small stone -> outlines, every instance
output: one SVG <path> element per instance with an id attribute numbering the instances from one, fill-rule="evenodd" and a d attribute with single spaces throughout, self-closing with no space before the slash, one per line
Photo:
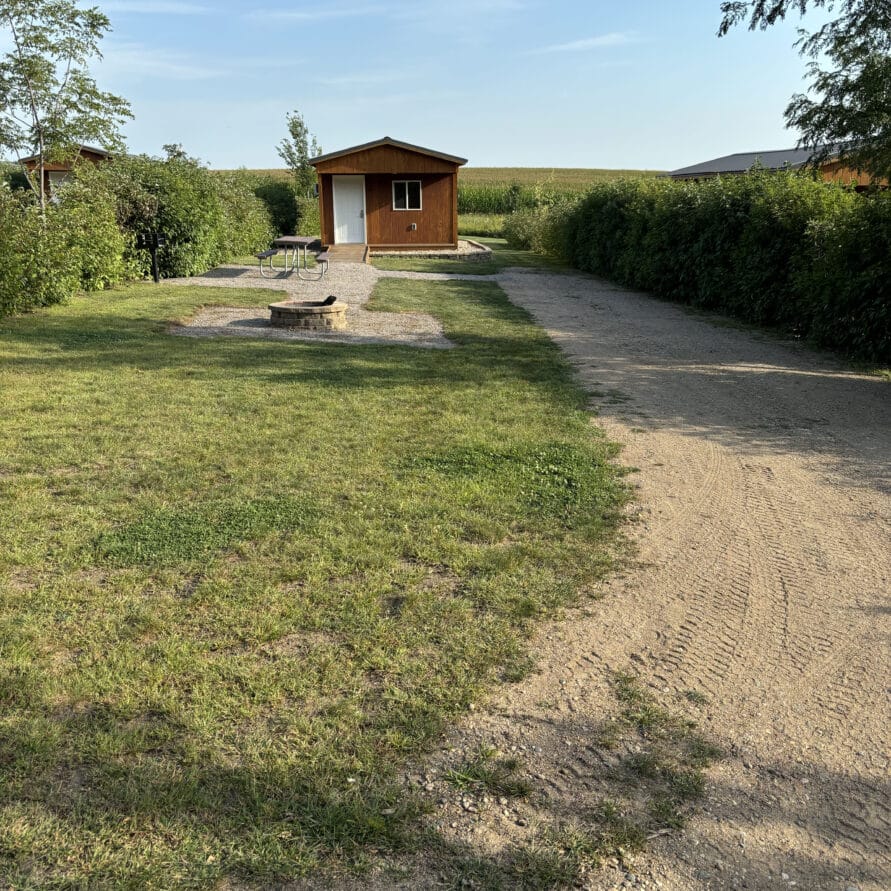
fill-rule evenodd
<path id="1" fill-rule="evenodd" d="M 381 815 L 386 816 L 391 816 L 395 814 L 396 810 L 393 808 L 388 808 L 381 811 Z"/>
<path id="2" fill-rule="evenodd" d="M 508 805 L 508 799 L 504 797 L 499 797 L 498 802 L 501 806 L 505 806 Z"/>
<path id="3" fill-rule="evenodd" d="M 528 821 L 524 818 L 520 817 L 515 821 L 517 826 L 524 827 L 528 826 Z"/>

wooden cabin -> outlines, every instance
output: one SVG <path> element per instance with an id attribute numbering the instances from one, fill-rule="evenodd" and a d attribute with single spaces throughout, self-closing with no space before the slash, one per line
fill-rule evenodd
<path id="1" fill-rule="evenodd" d="M 367 245 L 369 249 L 404 250 L 457 247 L 457 183 L 459 167 L 467 163 L 465 159 L 385 137 L 375 141 L 319 156 L 310 161 L 318 173 L 322 243 L 327 247 L 340 244 Z"/>
<path id="2" fill-rule="evenodd" d="M 698 181 L 718 176 L 739 175 L 749 172 L 755 165 L 770 171 L 803 169 L 809 162 L 812 152 L 806 149 L 786 149 L 732 154 L 669 172 L 665 176 L 677 180 Z M 866 173 L 856 171 L 844 165 L 836 159 L 830 159 L 818 165 L 819 176 L 826 182 L 836 182 L 854 186 L 859 192 L 871 186 L 888 187 L 885 180 L 875 181 Z"/>
<path id="3" fill-rule="evenodd" d="M 44 190 L 47 196 L 51 197 L 54 189 L 61 185 L 70 173 L 74 165 L 81 160 L 86 160 L 95 163 L 110 159 L 110 153 L 104 150 L 80 144 L 77 148 L 77 153 L 74 160 L 63 162 L 46 162 L 44 166 Z M 26 167 L 29 173 L 33 172 L 39 165 L 39 155 L 34 155 L 21 159 L 21 163 Z"/>

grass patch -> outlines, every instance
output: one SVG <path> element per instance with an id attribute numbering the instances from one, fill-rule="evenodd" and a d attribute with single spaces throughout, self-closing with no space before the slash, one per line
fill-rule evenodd
<path id="1" fill-rule="evenodd" d="M 563 268 L 557 261 L 535 255 L 530 252 L 512 249 L 503 238 L 480 237 L 475 240 L 492 248 L 491 260 L 475 261 L 406 257 L 372 257 L 372 263 L 376 268 L 387 270 L 444 273 L 468 275 L 493 275 L 508 267 L 521 267 L 530 268 L 543 267 L 553 270 Z"/>
<path id="2" fill-rule="evenodd" d="M 691 808 L 705 795 L 704 769 L 721 757 L 721 751 L 701 735 L 687 718 L 661 706 L 633 676 L 618 674 L 612 682 L 618 712 L 591 739 L 596 747 L 619 753 L 618 764 L 588 779 L 598 781 L 605 795 L 599 806 L 587 811 L 578 807 L 570 820 L 563 814 L 548 814 L 538 802 L 538 823 L 531 836 L 490 858 L 471 856 L 459 846 L 447 847 L 442 856 L 446 874 L 456 887 L 470 886 L 491 889 L 523 888 L 532 891 L 568 887 L 586 887 L 586 879 L 611 856 L 626 864 L 633 855 L 645 849 L 651 837 L 683 829 Z M 451 773 L 449 779 L 460 788 L 484 790 L 492 769 L 494 754 L 488 750 Z"/>
<path id="3" fill-rule="evenodd" d="M 468 760 L 458 768 L 447 772 L 444 778 L 457 788 L 464 791 L 471 791 L 478 794 L 487 793 L 497 796 L 514 797 L 525 797 L 532 790 L 529 782 L 518 774 L 520 763 L 515 757 L 497 757 L 497 753 L 490 749 L 482 749 L 475 758 Z"/>
<path id="4" fill-rule="evenodd" d="M 526 639 L 538 616 L 551 614 L 605 572 L 625 489 L 611 462 L 615 450 L 590 427 L 583 394 L 555 346 L 492 282 L 383 281 L 374 292 L 371 308 L 435 313 L 458 348 L 449 351 L 225 338 L 199 339 L 168 336 L 165 325 L 209 302 L 263 307 L 269 291 L 139 284 L 0 323 L 0 806 L 0 873 L 12 887 L 204 887 L 283 884 L 321 866 L 348 869 L 379 851 L 395 851 L 414 837 L 417 803 L 395 778 L 399 764 L 419 752 L 498 679 L 527 669 Z M 508 764 L 481 765 L 467 782 L 517 784 Z"/>
<path id="5" fill-rule="evenodd" d="M 100 535 L 96 545 L 97 560 L 120 566 L 143 565 L 162 565 L 206 559 L 241 542 L 259 538 L 272 531 L 292 533 L 306 529 L 308 519 L 314 512 L 312 507 L 297 497 L 211 501 L 184 507 L 149 510 L 138 520 Z"/>
<path id="6" fill-rule="evenodd" d="M 633 676 L 618 673 L 614 680 L 614 691 L 621 708 L 618 720 L 632 735 L 633 748 L 627 750 L 621 761 L 621 771 L 643 790 L 643 802 L 638 801 L 637 806 L 648 814 L 647 831 L 683 828 L 687 807 L 702 797 L 705 789 L 704 769 L 723 756 L 721 750 L 698 732 L 694 722 L 657 704 L 651 694 L 642 687 Z M 699 697 L 689 698 L 692 703 L 701 704 Z"/>
<path id="7" fill-rule="evenodd" d="M 493 238 L 502 238 L 505 215 L 501 214 L 459 214 L 458 221 L 458 230 L 459 236 L 483 236 Z"/>

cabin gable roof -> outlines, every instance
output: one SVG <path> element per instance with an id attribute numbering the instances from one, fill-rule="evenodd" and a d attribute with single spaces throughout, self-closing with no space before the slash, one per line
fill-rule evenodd
<path id="1" fill-rule="evenodd" d="M 432 172 L 436 170 L 451 171 L 467 163 L 467 159 L 393 139 L 388 136 L 367 143 L 320 155 L 310 160 L 310 164 L 316 167 L 321 172 L 338 172 L 340 168 L 357 169 L 358 172 L 399 172 L 394 168 L 402 163 L 405 172 Z"/>

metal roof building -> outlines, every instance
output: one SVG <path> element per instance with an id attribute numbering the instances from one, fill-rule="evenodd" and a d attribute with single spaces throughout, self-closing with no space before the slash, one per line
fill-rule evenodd
<path id="1" fill-rule="evenodd" d="M 714 176 L 722 174 L 740 174 L 748 171 L 757 164 L 768 170 L 780 170 L 786 168 L 800 168 L 808 162 L 813 152 L 807 149 L 786 149 L 752 152 L 736 153 L 675 170 L 665 174 L 670 178 L 685 179 Z"/>

